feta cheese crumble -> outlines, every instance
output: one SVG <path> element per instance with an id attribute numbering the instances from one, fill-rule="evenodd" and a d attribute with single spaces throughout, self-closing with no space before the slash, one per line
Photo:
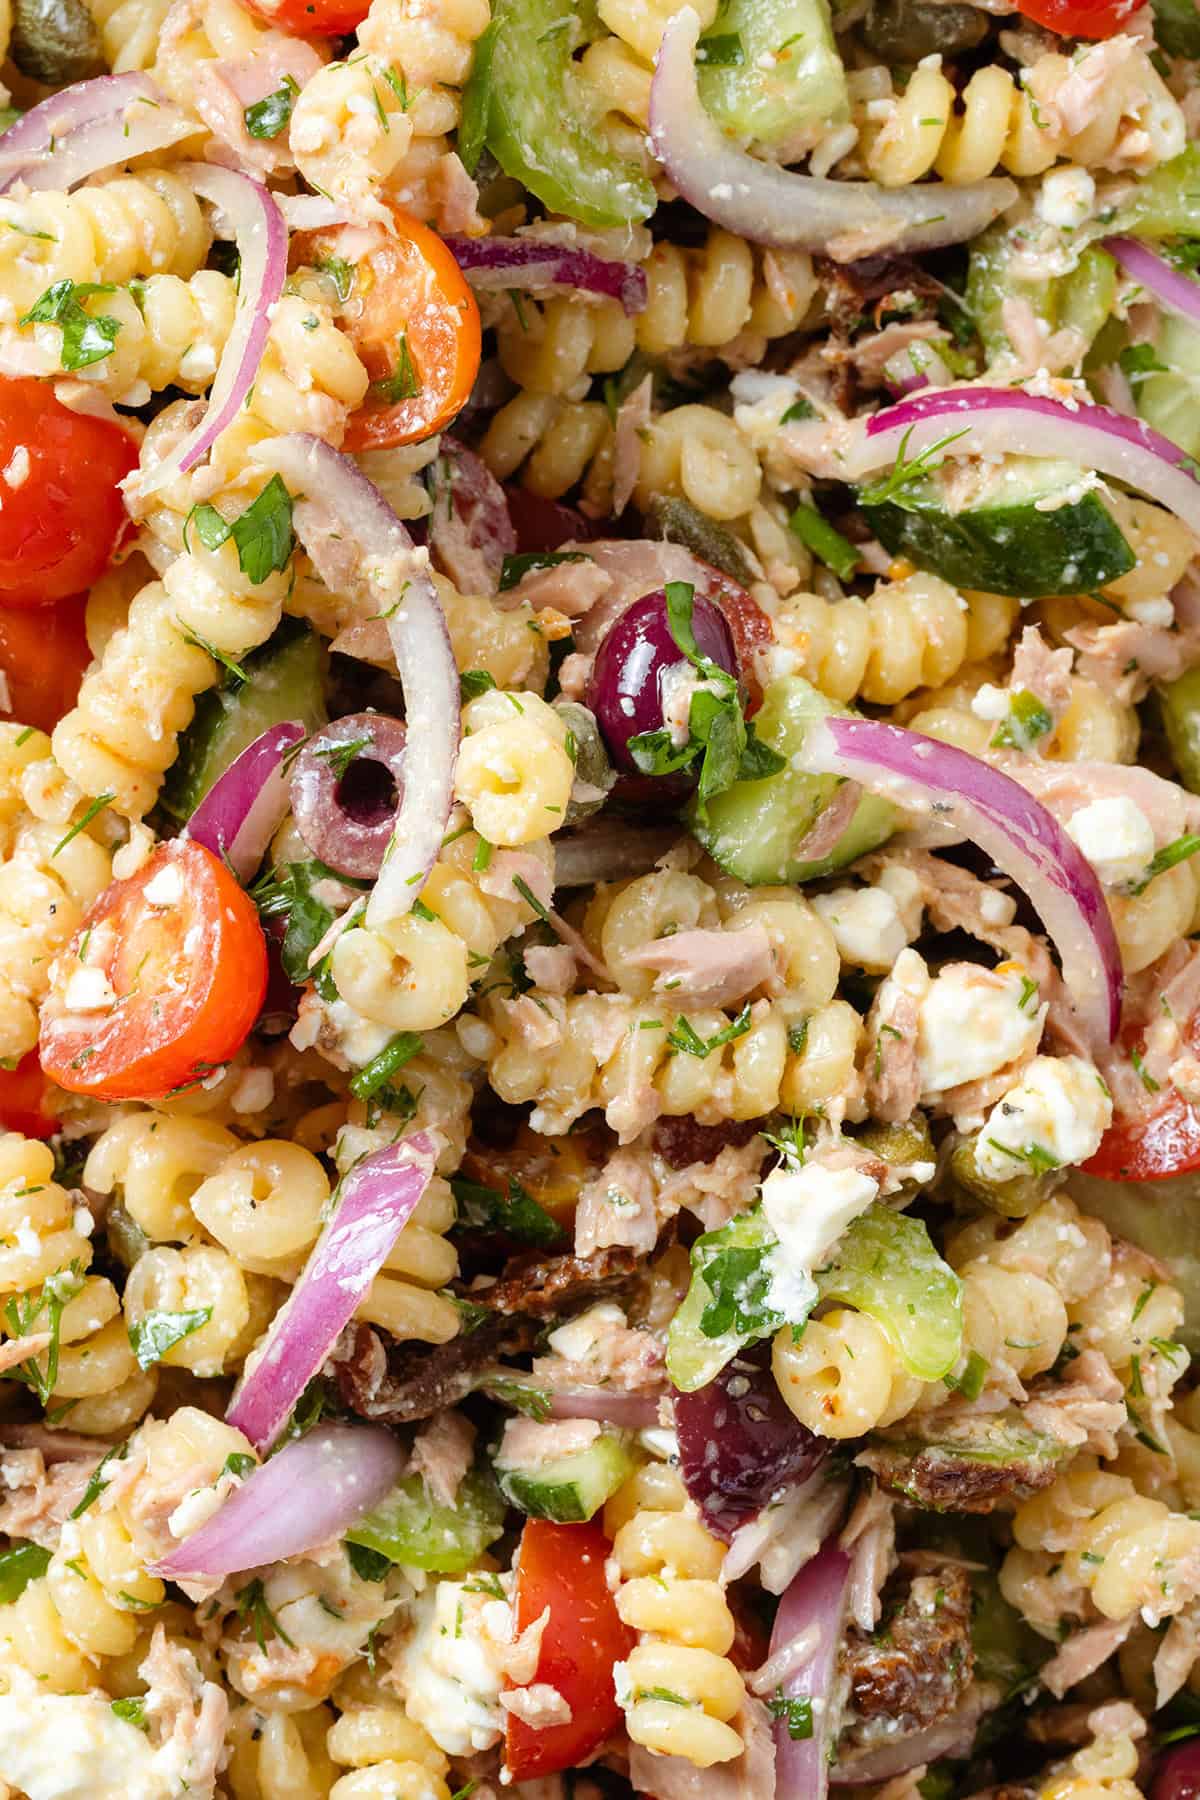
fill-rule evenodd
<path id="1" fill-rule="evenodd" d="M 822 1266 L 845 1229 L 877 1198 L 878 1184 L 869 1176 L 854 1168 L 830 1169 L 816 1162 L 797 1167 L 782 1166 L 772 1171 L 762 1186 L 763 1212 L 780 1242 L 767 1259 L 771 1277 L 769 1305 L 789 1318 L 804 1319 L 818 1296 L 811 1271 Z"/>
<path id="2" fill-rule="evenodd" d="M 948 1090 L 983 1078 L 1037 1050 L 1047 1009 L 1025 972 L 1012 963 L 992 971 L 967 963 L 949 964 L 933 977 L 920 954 L 906 948 L 897 959 L 891 976 L 881 989 L 884 1016 L 889 1016 L 887 986 L 900 990 L 901 1011 L 905 1000 L 915 1005 L 917 1016 L 917 1058 L 923 1104 L 935 1101 Z"/>
<path id="3" fill-rule="evenodd" d="M 1026 1168 L 1048 1169 L 1081 1163 L 1094 1154 L 1113 1116 L 1112 1101 L 1094 1066 L 1082 1057 L 1037 1057 L 1030 1063 L 1021 1080 L 1000 1099 L 985 1122 L 975 1151 L 977 1166 L 986 1179 L 1009 1181 Z"/>
<path id="4" fill-rule="evenodd" d="M 1098 799 L 1075 811 L 1067 821 L 1066 830 L 1106 886 L 1115 886 L 1141 877 L 1155 852 L 1155 835 L 1149 820 L 1135 802 L 1125 796 L 1112 796 Z"/>
<path id="5" fill-rule="evenodd" d="M 491 1748 L 503 1736 L 505 1716 L 500 1704 L 505 1658 L 514 1632 L 509 1599 L 499 1600 L 463 1582 L 444 1580 L 432 1583 L 412 1606 L 413 1631 L 395 1664 L 409 1714 L 426 1728 L 445 1753 L 462 1756 Z M 496 1577 L 507 1596 L 511 1591 L 511 1571 Z"/>

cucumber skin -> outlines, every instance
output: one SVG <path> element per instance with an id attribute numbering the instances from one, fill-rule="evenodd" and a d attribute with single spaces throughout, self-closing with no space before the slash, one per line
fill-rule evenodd
<path id="1" fill-rule="evenodd" d="M 797 861 L 790 853 L 790 846 L 802 839 L 841 785 L 836 777 L 811 775 L 791 768 L 790 759 L 801 748 L 806 731 L 814 719 L 830 715 L 851 716 L 851 709 L 832 702 L 799 676 L 771 682 L 753 722 L 760 738 L 789 761 L 789 767 L 760 781 L 743 781 L 708 802 L 706 821 L 700 818 L 693 802 L 687 820 L 693 833 L 725 871 L 750 885 L 800 883 L 833 873 L 885 842 L 895 827 L 896 811 L 886 800 L 864 793 L 848 827 L 831 853 L 818 861 Z"/>
<path id="2" fill-rule="evenodd" d="M 167 776 L 161 796 L 162 807 L 180 822 L 186 821 L 238 754 L 271 726 L 295 719 L 311 732 L 327 721 L 323 692 L 323 652 L 320 638 L 309 627 L 288 620 L 261 649 L 242 659 L 247 678 L 244 684 L 210 690 L 198 702 L 193 720 L 180 739 L 178 755 Z"/>
<path id="3" fill-rule="evenodd" d="M 744 60 L 740 65 L 710 66 L 698 62 L 698 82 L 705 107 L 727 133 L 773 146 L 812 128 L 836 126 L 850 117 L 845 73 L 835 43 L 826 0 L 726 0 L 709 35 L 735 34 L 741 39 Z M 792 39 L 785 57 L 776 60 L 777 46 Z"/>
<path id="4" fill-rule="evenodd" d="M 878 538 L 893 555 L 905 555 L 922 568 L 957 586 L 1028 599 L 1057 594 L 1090 593 L 1132 570 L 1137 560 L 1114 520 L 1093 491 L 1077 500 L 1045 513 L 1028 504 L 949 514 L 939 508 L 903 507 L 891 502 L 861 508 Z"/>
<path id="5" fill-rule="evenodd" d="M 382 1501 L 345 1533 L 347 1540 L 429 1573 L 460 1574 L 477 1565 L 482 1552 L 504 1532 L 504 1504 L 488 1469 L 478 1465 L 465 1476 L 452 1507 L 432 1501 L 419 1475 L 402 1478 Z"/>
<path id="6" fill-rule="evenodd" d="M 1195 669 L 1159 688 L 1161 715 L 1173 762 L 1181 783 L 1191 792 L 1200 794 L 1200 669 Z"/>
<path id="7" fill-rule="evenodd" d="M 497 1480 L 504 1497 L 529 1516 L 558 1523 L 580 1523 L 591 1519 L 634 1471 L 636 1461 L 624 1437 L 604 1434 L 583 1450 L 547 1462 L 541 1470 L 496 1467 Z"/>

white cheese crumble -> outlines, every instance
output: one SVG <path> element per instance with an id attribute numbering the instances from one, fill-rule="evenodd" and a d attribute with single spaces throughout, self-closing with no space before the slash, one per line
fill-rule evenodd
<path id="1" fill-rule="evenodd" d="M 1036 1050 L 1047 1010 L 1025 973 L 1013 964 L 991 971 L 967 962 L 950 964 L 932 978 L 922 957 L 908 948 L 897 959 L 889 982 L 915 1004 L 917 1015 L 917 1055 L 922 1101 L 928 1104 L 950 1089 L 989 1075 Z"/>
<path id="2" fill-rule="evenodd" d="M 989 1180 L 1008 1181 L 1029 1167 L 1036 1169 L 1073 1165 L 1083 1162 L 1095 1152 L 1112 1118 L 1112 1101 L 1093 1065 L 1081 1057 L 1037 1057 L 1030 1063 L 1021 1080 L 998 1101 L 983 1126 L 975 1153 L 978 1169 Z"/>
<path id="3" fill-rule="evenodd" d="M 117 997 L 104 969 L 82 966 L 73 970 L 64 988 L 63 999 L 65 1007 L 71 1012 L 83 1013 L 112 1008 Z"/>
<path id="4" fill-rule="evenodd" d="M 549 1347 L 556 1353 L 571 1362 L 582 1362 L 614 1329 L 625 1330 L 627 1321 L 621 1308 L 611 1302 L 599 1302 L 550 1333 L 547 1340 Z"/>
<path id="5" fill-rule="evenodd" d="M 1141 625 L 1154 628 L 1171 629 L 1175 623 L 1175 608 L 1170 598 L 1166 596 L 1160 596 L 1127 602 L 1124 609 L 1126 617 Z"/>
<path id="6" fill-rule="evenodd" d="M 844 887 L 813 897 L 813 907 L 831 931 L 842 960 L 871 972 L 887 972 L 910 941 L 910 935 L 895 896 L 882 887 Z"/>
<path id="7" fill-rule="evenodd" d="M 186 1790 L 177 1752 L 169 1743 L 155 1752 L 147 1736 L 134 1725 L 115 1716 L 109 1700 L 93 1694 L 55 1695 L 39 1693 L 11 1692 L 0 1696 L 0 1778 L 33 1800 L 179 1800 Z"/>
<path id="8" fill-rule="evenodd" d="M 1093 868 L 1103 884 L 1109 887 L 1135 880 L 1143 874 L 1155 851 L 1155 835 L 1149 820 L 1135 802 L 1125 796 L 1111 796 L 1098 799 L 1075 811 L 1067 821 L 1066 830 Z"/>
<path id="9" fill-rule="evenodd" d="M 152 905 L 166 907 L 177 905 L 183 899 L 183 886 L 181 870 L 175 862 L 166 862 L 143 887 L 143 897 Z"/>
<path id="10" fill-rule="evenodd" d="M 489 1749 L 504 1733 L 504 1714 L 499 1702 L 504 1676 L 503 1662 L 513 1636 L 512 1610 L 508 1600 L 498 1600 L 463 1583 L 445 1580 L 431 1584 L 412 1605 L 413 1632 L 396 1660 L 396 1672 L 409 1715 L 423 1725 L 446 1754 L 460 1756 Z M 506 1593 L 511 1592 L 511 1571 L 496 1577 Z"/>
<path id="11" fill-rule="evenodd" d="M 797 1167 L 782 1166 L 773 1171 L 762 1185 L 763 1210 L 780 1243 L 767 1259 L 771 1274 L 769 1305 L 787 1317 L 803 1319 L 815 1301 L 816 1291 L 811 1272 L 828 1261 L 828 1255 L 849 1224 L 873 1202 L 878 1193 L 878 1184 L 863 1172 L 854 1168 L 830 1169 L 816 1162 Z"/>
<path id="12" fill-rule="evenodd" d="M 1095 180 L 1086 169 L 1071 164 L 1050 170 L 1043 178 L 1035 209 L 1048 224 L 1061 228 L 1076 229 L 1085 223 L 1092 213 L 1096 196 Z"/>

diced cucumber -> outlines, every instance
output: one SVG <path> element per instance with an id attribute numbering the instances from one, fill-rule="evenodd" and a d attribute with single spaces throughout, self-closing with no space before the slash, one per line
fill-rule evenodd
<path id="1" fill-rule="evenodd" d="M 186 820 L 232 761 L 269 727 L 297 719 L 309 732 L 327 721 L 323 692 L 323 651 L 320 638 L 306 624 L 289 619 L 280 626 L 268 643 L 242 660 L 246 680 L 234 680 L 201 696 L 191 724 L 181 737 L 178 755 L 167 776 L 161 797 L 164 808 L 181 821 Z"/>
<path id="2" fill-rule="evenodd" d="M 1137 561 L 1098 490 L 1086 487 L 1082 471 L 1068 464 L 1013 456 L 998 467 L 984 496 L 959 512 L 949 510 L 940 472 L 906 484 L 898 498 L 862 507 L 869 523 L 886 548 L 959 587 L 1027 598 L 1095 591 L 1127 573 Z"/>
<path id="3" fill-rule="evenodd" d="M 1153 0 L 1155 35 L 1158 45 L 1168 55 L 1194 60 L 1200 59 L 1200 13 L 1194 0 Z"/>
<path id="4" fill-rule="evenodd" d="M 1153 357 L 1163 368 L 1131 376 L 1131 386 L 1139 415 L 1150 425 L 1177 444 L 1192 458 L 1200 454 L 1200 330 L 1181 317 L 1164 310 L 1161 315 L 1158 335 L 1153 348 Z"/>
<path id="5" fill-rule="evenodd" d="M 572 54 L 583 38 L 579 9 L 564 8 L 557 0 L 495 0 L 486 54 L 479 58 L 464 97 L 472 147 L 483 131 L 486 143 L 506 174 L 519 180 L 551 210 L 596 227 L 615 226 L 646 218 L 657 204 L 654 188 L 636 165 L 609 149 L 587 118 L 588 96 L 574 70 Z"/>
<path id="6" fill-rule="evenodd" d="M 844 69 L 835 44 L 826 0 L 726 0 L 710 32 L 701 41 L 697 58 L 700 91 L 707 109 L 728 133 L 770 146 L 812 133 L 812 140 L 850 117 Z"/>
<path id="7" fill-rule="evenodd" d="M 467 1474 L 451 1507 L 432 1500 L 420 1475 L 405 1476 L 380 1503 L 345 1534 L 349 1542 L 371 1549 L 397 1562 L 432 1573 L 458 1574 L 474 1566 L 485 1549 L 503 1533 L 505 1505 L 488 1470 L 478 1467 Z"/>
<path id="8" fill-rule="evenodd" d="M 504 1465 L 498 1457 L 494 1467 L 504 1497 L 530 1516 L 567 1524 L 590 1520 L 633 1472 L 637 1462 L 623 1433 L 602 1433 L 589 1447 L 527 1466 Z"/>
<path id="9" fill-rule="evenodd" d="M 790 765 L 813 721 L 832 714 L 846 717 L 850 710 L 827 699 L 800 676 L 777 679 L 766 689 L 763 705 L 753 720 L 759 739 L 788 760 L 788 767 L 760 781 L 742 781 L 707 802 L 707 818 L 701 820 L 693 802 L 689 815 L 689 827 L 715 860 L 729 873 L 750 884 L 796 883 L 830 874 L 883 843 L 894 829 L 896 813 L 888 801 L 865 794 L 833 851 L 818 861 L 798 861 L 793 849 L 806 836 L 841 784 L 836 777 L 811 775 Z"/>
<path id="10" fill-rule="evenodd" d="M 1200 236 L 1200 147 L 1193 142 L 1177 156 L 1130 185 L 1119 205 L 1114 219 L 1094 223 L 1097 235 L 1107 232 L 1130 233 L 1145 237 Z"/>
<path id="11" fill-rule="evenodd" d="M 1193 793 L 1200 793 L 1200 667 L 1159 688 L 1162 721 L 1176 771 L 1182 784 Z"/>

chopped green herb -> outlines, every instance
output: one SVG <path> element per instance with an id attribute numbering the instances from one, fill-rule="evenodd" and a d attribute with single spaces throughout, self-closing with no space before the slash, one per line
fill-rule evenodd
<path id="1" fill-rule="evenodd" d="M 402 1032 L 394 1036 L 384 1048 L 353 1077 L 349 1085 L 352 1093 L 359 1099 L 366 1100 L 391 1081 L 392 1077 L 423 1049 L 423 1037 L 416 1032 Z"/>
<path id="2" fill-rule="evenodd" d="M 968 434 L 966 430 L 947 434 L 911 459 L 907 458 L 907 447 L 915 427 L 910 427 L 903 436 L 892 468 L 884 479 L 860 489 L 859 502 L 867 506 L 877 506 L 896 501 L 909 487 L 919 484 L 940 465 L 933 460 L 952 444 Z"/>
<path id="3" fill-rule="evenodd" d="M 34 1543 L 18 1543 L 0 1553 L 0 1605 L 8 1605 L 16 1601 L 29 1583 L 44 1574 L 51 1560 L 50 1550 Z"/>
<path id="4" fill-rule="evenodd" d="M 207 1324 L 212 1315 L 212 1305 L 191 1310 L 174 1312 L 160 1310 L 151 1312 L 128 1324 L 129 1341 L 139 1366 L 144 1370 L 159 1362 L 177 1344 Z"/>
<path id="5" fill-rule="evenodd" d="M 247 133 L 252 138 L 269 140 L 278 137 L 289 125 L 295 101 L 301 90 L 292 75 L 285 74 L 280 88 L 244 109 L 243 116 Z"/>
<path id="6" fill-rule="evenodd" d="M 380 1583 L 384 1581 L 393 1566 L 391 1559 L 379 1552 L 362 1545 L 347 1541 L 345 1547 L 352 1570 L 360 1579 L 373 1583 Z"/>
<path id="7" fill-rule="evenodd" d="M 484 669 L 473 669 L 461 673 L 459 678 L 462 700 L 467 703 L 485 693 L 496 690 L 497 684 L 490 672 Z"/>
<path id="8" fill-rule="evenodd" d="M 115 792 L 109 791 L 96 797 L 79 819 L 55 846 L 51 854 L 55 857 L 77 836 L 86 829 L 97 816 L 110 805 L 116 797 Z"/>
<path id="9" fill-rule="evenodd" d="M 701 1038 L 683 1014 L 678 1016 L 673 1030 L 669 1032 L 667 1041 L 675 1050 L 700 1058 L 705 1058 L 715 1050 L 743 1036 L 751 1029 L 751 1007 L 748 1001 L 734 1020 L 707 1040 Z"/>
<path id="10" fill-rule="evenodd" d="M 1143 878 L 1127 890 L 1133 896 L 1141 895 L 1158 875 L 1192 857 L 1200 848 L 1200 834 L 1188 833 L 1177 838 L 1158 851 L 1147 865 Z"/>
<path id="11" fill-rule="evenodd" d="M 526 574 L 535 570 L 554 567 L 564 564 L 590 561 L 585 553 L 577 551 L 543 551 L 505 555 L 503 562 L 499 584 L 499 592 L 508 591 L 517 585 Z"/>
<path id="12" fill-rule="evenodd" d="M 131 1696 L 115 1700 L 110 1703 L 112 1712 L 117 1718 L 133 1725 L 142 1731 L 148 1733 L 150 1728 L 146 1715 L 146 1702 L 144 1696 Z"/>
<path id="13" fill-rule="evenodd" d="M 860 552 L 810 504 L 802 503 L 795 507 L 789 519 L 789 528 L 801 541 L 810 550 L 843 581 L 848 580 L 854 573 L 860 562 Z"/>
<path id="14" fill-rule="evenodd" d="M 771 1717 L 785 1721 L 789 1738 L 795 1741 L 811 1738 L 813 1734 L 813 1721 L 812 1700 L 808 1697 L 785 1698 L 780 1686 L 775 1696 L 768 1700 L 767 1707 Z"/>
<path id="15" fill-rule="evenodd" d="M 51 323 L 59 325 L 62 333 L 61 363 L 64 370 L 75 371 L 102 361 L 112 352 L 121 326 L 119 321 L 109 316 L 88 314 L 80 300 L 93 295 L 116 292 L 114 283 L 77 283 L 65 278 L 48 288 L 19 323 Z"/>
<path id="16" fill-rule="evenodd" d="M 373 387 L 389 405 L 396 405 L 405 400 L 419 396 L 423 390 L 423 384 L 416 370 L 407 341 L 407 333 L 402 331 L 397 338 L 397 359 L 391 375 L 373 383 Z"/>
<path id="17" fill-rule="evenodd" d="M 254 1578 L 234 1595 L 238 1619 L 250 1618 L 254 1636 L 260 1650 L 266 1652 L 266 1640 L 268 1635 L 276 1637 L 288 1647 L 294 1649 L 296 1645 L 279 1624 L 266 1599 L 262 1578 Z"/>

